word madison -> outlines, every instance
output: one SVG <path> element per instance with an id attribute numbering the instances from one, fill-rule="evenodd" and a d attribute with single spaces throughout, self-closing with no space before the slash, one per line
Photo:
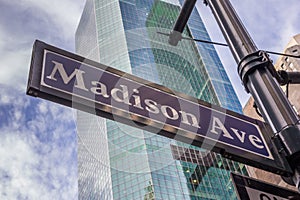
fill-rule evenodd
<path id="1" fill-rule="evenodd" d="M 162 124 L 166 124 L 179 130 L 183 130 L 187 132 L 195 133 L 199 136 L 220 142 L 226 143 L 243 150 L 247 147 L 247 151 L 258 153 L 266 157 L 270 158 L 271 156 L 267 146 L 256 125 L 242 120 L 237 121 L 234 116 L 226 115 L 216 110 L 202 106 L 195 102 L 181 98 L 169 93 L 148 86 L 114 74 L 110 72 L 73 60 L 66 60 L 64 57 L 49 51 L 45 50 L 43 72 L 41 84 L 46 87 L 50 87 L 95 102 L 95 103 L 118 109 L 143 118 L 153 120 Z"/>

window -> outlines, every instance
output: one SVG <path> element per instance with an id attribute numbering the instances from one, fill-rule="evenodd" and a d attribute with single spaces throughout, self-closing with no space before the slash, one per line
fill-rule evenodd
<path id="1" fill-rule="evenodd" d="M 294 70 L 294 64 L 292 62 L 289 64 L 289 68 L 292 70 Z"/>
<path id="2" fill-rule="evenodd" d="M 285 57 L 285 61 L 288 62 L 289 61 L 289 57 Z"/>

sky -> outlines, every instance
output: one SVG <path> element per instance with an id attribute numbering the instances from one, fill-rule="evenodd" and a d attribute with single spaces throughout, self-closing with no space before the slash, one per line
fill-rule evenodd
<path id="1" fill-rule="evenodd" d="M 33 42 L 37 39 L 66 50 L 74 52 L 74 38 L 85 1 L 81 0 L 0 0 L 0 115 L 0 199 L 77 199 L 77 147 L 76 130 L 74 110 L 57 104 L 25 95 Z M 300 33 L 300 20 L 299 0 L 230 0 L 259 49 L 281 52 L 292 36 Z M 236 65 L 227 47 L 216 47 L 225 68 L 243 106 L 249 97 L 246 93 L 237 74 Z M 223 37 L 217 25 L 209 8 L 203 5 L 201 0 L 198 0 L 197 6 L 213 41 L 224 42 Z M 277 57 L 272 56 L 275 62 Z"/>

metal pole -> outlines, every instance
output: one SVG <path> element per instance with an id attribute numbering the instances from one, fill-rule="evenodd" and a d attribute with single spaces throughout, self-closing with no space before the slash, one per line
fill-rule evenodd
<path id="1" fill-rule="evenodd" d="M 181 35 L 193 9 L 197 0 L 187 0 L 189 1 L 185 1 L 182 7 L 181 11 L 177 20 L 169 37 L 169 44 L 176 46 L 178 43 L 182 38 L 182 36 Z"/>
<path id="2" fill-rule="evenodd" d="M 285 148 L 290 165 L 295 170 L 295 174 L 293 178 L 295 185 L 299 188 L 299 174 L 298 169 L 300 165 L 300 120 L 274 77 L 276 72 L 272 63 L 265 52 L 259 51 L 234 10 L 229 0 L 208 0 L 204 2 L 209 5 L 221 29 L 234 57 L 239 66 L 238 70 L 245 87 L 247 91 L 251 93 L 263 116 L 266 122 L 270 124 L 274 132 L 274 136 L 279 137 L 282 143 Z"/>
<path id="3" fill-rule="evenodd" d="M 274 133 L 274 137 L 278 137 L 281 142 L 284 149 L 280 149 L 279 151 L 285 150 L 285 155 L 289 162 L 290 166 L 294 171 L 294 177 L 284 178 L 287 183 L 294 184 L 300 192 L 300 120 L 278 83 L 277 80 L 281 80 L 266 52 L 258 50 L 255 44 L 248 33 L 231 4 L 229 0 L 204 0 L 204 3 L 210 7 L 220 27 L 223 34 L 238 65 L 238 72 L 243 82 L 247 92 L 251 93 L 262 114 L 265 121 L 269 123 Z M 181 38 L 181 34 L 185 26 L 195 4 L 195 0 L 186 0 L 184 4 L 185 9 L 182 10 L 174 28 L 170 35 L 169 42 L 172 45 L 176 45 Z"/>
<path id="4" fill-rule="evenodd" d="M 263 52 L 258 52 L 257 48 L 228 0 L 207 0 L 208 3 L 217 21 L 232 52 L 236 62 L 240 64 L 239 72 L 247 90 L 250 92 L 257 103 L 266 121 L 269 122 L 275 133 L 279 132 L 288 126 L 298 124 L 299 119 L 283 92 L 269 70 L 271 63 L 266 59 L 268 59 L 267 55 L 263 55 Z M 263 65 L 251 67 L 257 64 L 261 64 Z M 257 63 L 251 63 L 252 61 Z"/>

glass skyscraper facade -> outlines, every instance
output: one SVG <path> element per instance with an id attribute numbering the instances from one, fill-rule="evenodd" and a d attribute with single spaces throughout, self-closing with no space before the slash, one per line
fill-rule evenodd
<path id="1" fill-rule="evenodd" d="M 223 158 L 219 155 L 192 145 L 167 138 L 93 115 L 78 111 L 77 115 L 78 137 L 78 149 L 79 199 L 159 199 L 163 200 L 170 199 L 236 199 L 229 175 L 231 171 L 246 173 L 243 165 Z M 76 51 L 85 57 L 156 83 L 161 84 L 173 90 L 237 112 L 241 112 L 241 106 L 217 54 L 213 46 L 209 44 L 196 43 L 190 40 L 182 40 L 176 47 L 168 45 L 168 37 L 157 32 L 169 33 L 180 11 L 182 0 L 87 0 L 76 34 Z M 197 10 L 195 8 L 184 31 L 184 36 L 207 40 L 211 40 Z"/>

